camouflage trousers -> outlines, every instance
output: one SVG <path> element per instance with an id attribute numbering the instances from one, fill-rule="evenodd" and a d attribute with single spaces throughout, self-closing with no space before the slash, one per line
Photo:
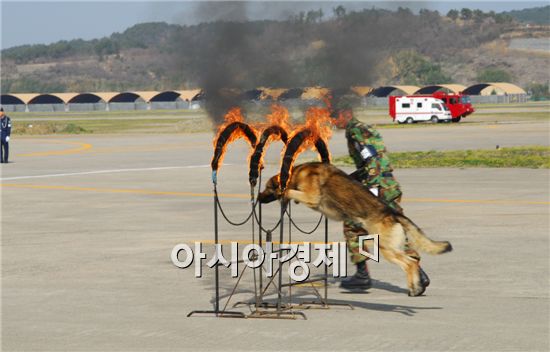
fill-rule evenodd
<path id="1" fill-rule="evenodd" d="M 353 264 L 357 264 L 368 259 L 368 258 L 359 252 L 359 236 L 364 236 L 369 234 L 360 224 L 347 220 L 349 221 L 344 221 L 343 230 L 351 260 Z M 399 203 L 400 203 L 402 194 L 396 182 L 396 184 L 388 188 L 379 187 L 379 197 L 389 206 L 402 213 L 402 209 Z M 409 247 L 406 241 L 404 251 L 410 256 L 420 261 L 420 255 L 413 249 Z M 363 250 L 368 251 L 365 241 L 363 245 Z"/>

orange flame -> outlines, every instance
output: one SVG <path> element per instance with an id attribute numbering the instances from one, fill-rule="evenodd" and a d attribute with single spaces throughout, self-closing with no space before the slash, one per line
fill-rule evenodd
<path id="1" fill-rule="evenodd" d="M 306 127 L 310 129 L 311 133 L 311 140 L 313 140 L 313 144 L 319 137 L 326 142 L 331 138 L 332 134 L 330 110 L 329 108 L 311 107 L 306 111 Z"/>
<path id="2" fill-rule="evenodd" d="M 306 112 L 306 116 L 305 123 L 294 127 L 293 131 L 289 137 L 289 140 L 293 138 L 297 133 L 299 133 L 305 129 L 309 130 L 310 132 L 305 139 L 295 154 L 294 161 L 297 156 L 308 149 L 315 149 L 315 143 L 319 138 L 326 142 L 331 138 L 332 134 L 331 121 L 330 112 L 328 108 L 310 107 Z"/>
<path id="3" fill-rule="evenodd" d="M 272 112 L 265 117 L 268 123 L 264 128 L 265 129 L 271 126 L 280 126 L 289 136 L 289 131 L 291 131 L 291 126 L 289 122 L 289 114 L 288 109 L 281 105 L 277 104 L 272 104 L 271 107 Z M 269 146 L 273 142 L 282 140 L 281 135 L 277 134 L 271 134 L 265 142 L 263 149 L 264 153 L 262 153 L 260 157 L 259 164 L 260 169 L 262 169 L 264 165 L 264 159 L 265 152 Z M 251 154 L 248 155 L 248 161 L 250 161 Z"/>
<path id="4" fill-rule="evenodd" d="M 288 169 L 288 177 L 287 181 L 290 180 L 292 173 L 292 168 L 298 155 L 308 149 L 317 150 L 315 143 L 320 139 L 326 143 L 328 142 L 332 135 L 330 109 L 326 107 L 310 107 L 306 112 L 305 124 L 294 127 L 294 130 L 289 137 L 289 143 L 293 138 L 299 134 L 302 134 L 303 139 L 292 156 L 290 161 L 285 161 L 284 159 L 287 149 L 283 150 L 281 160 L 281 173 L 283 168 Z M 283 188 L 287 185 L 281 185 Z"/>
<path id="5" fill-rule="evenodd" d="M 287 132 L 289 141 L 298 134 L 302 132 L 303 139 L 292 156 L 292 160 L 284 166 L 292 167 L 297 156 L 308 149 L 316 150 L 316 142 L 320 139 L 326 143 L 332 137 L 330 98 L 325 98 L 326 107 L 310 107 L 305 114 L 305 123 L 293 126 L 289 123 L 290 118 L 288 110 L 280 104 L 273 104 L 271 107 L 271 113 L 265 116 L 267 122 L 251 124 L 248 125 L 257 137 L 261 136 L 257 131 L 264 130 L 271 126 L 279 126 Z M 226 151 L 229 144 L 239 138 L 244 137 L 248 139 L 245 132 L 240 128 L 235 129 L 231 134 L 222 136 L 225 129 L 231 124 L 237 122 L 244 123 L 244 118 L 240 108 L 234 107 L 228 111 L 224 118 L 225 122 L 219 127 L 216 135 L 213 141 L 214 148 L 218 147 L 219 151 L 214 151 L 219 160 L 218 165 L 221 165 Z M 281 136 L 275 133 L 268 136 L 263 149 L 265 151 L 270 143 L 277 140 L 281 140 Z M 248 156 L 248 164 L 254 151 L 253 147 Z M 264 162 L 264 157 L 262 153 L 259 165 L 262 166 Z M 283 167 L 284 158 L 281 158 L 281 167 Z M 282 156 L 284 157 L 285 149 L 282 149 Z M 223 145 L 221 150 L 218 141 Z M 226 138 L 226 140 L 220 140 L 221 137 Z"/>
<path id="6" fill-rule="evenodd" d="M 217 130 L 216 138 L 213 140 L 214 146 L 216 145 L 216 141 L 219 136 L 220 132 L 225 129 L 228 125 L 234 122 L 243 122 L 244 118 L 242 114 L 241 108 L 237 107 L 233 107 L 225 114 L 224 119 L 224 123 L 219 126 Z"/>
<path id="7" fill-rule="evenodd" d="M 217 133 L 213 140 L 213 144 L 215 151 L 218 145 L 218 141 L 221 136 L 222 138 L 222 132 L 231 124 L 237 122 L 243 122 L 244 120 L 241 109 L 238 107 L 233 107 L 228 111 L 224 117 L 225 122 L 218 127 Z M 219 153 L 215 153 L 214 158 L 219 155 L 218 165 L 222 165 L 225 154 L 229 145 L 234 141 L 240 138 L 245 138 L 250 143 L 247 138 L 245 131 L 237 127 L 229 136 L 226 136 L 227 140 L 223 143 L 222 148 Z M 257 136 L 258 134 L 253 126 L 249 126 L 254 134 Z"/>
<path id="8" fill-rule="evenodd" d="M 291 127 L 289 121 L 289 113 L 287 109 L 283 106 L 278 104 L 272 104 L 271 107 L 272 112 L 266 116 L 266 118 L 270 125 L 276 125 L 281 126 L 284 130 L 288 132 Z"/>

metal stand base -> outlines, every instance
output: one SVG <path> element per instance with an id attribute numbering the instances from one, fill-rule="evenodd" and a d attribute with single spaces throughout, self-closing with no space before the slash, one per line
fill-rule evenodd
<path id="1" fill-rule="evenodd" d="M 191 317 L 192 315 L 199 314 L 214 315 L 215 317 L 230 318 L 246 318 L 245 314 L 241 312 L 229 311 L 222 312 L 218 312 L 211 310 L 194 310 L 187 314 L 187 317 Z"/>
<path id="2" fill-rule="evenodd" d="M 329 309 L 333 306 L 340 306 L 355 309 L 350 304 L 338 303 L 332 303 L 328 301 L 328 269 L 325 265 L 324 278 L 307 280 L 303 282 L 289 282 L 283 284 L 282 277 L 283 262 L 279 261 L 279 265 L 274 275 L 264 287 L 261 266 L 259 280 L 259 289 L 256 285 L 256 268 L 254 268 L 254 301 L 238 301 L 232 307 L 245 306 L 250 307 L 251 313 L 247 314 L 235 311 L 225 311 L 231 300 L 247 267 L 245 266 L 222 310 L 220 306 L 219 264 L 215 266 L 215 300 L 214 310 L 194 310 L 187 314 L 187 318 L 196 315 L 209 315 L 224 318 L 253 318 L 276 319 L 289 319 L 294 320 L 300 318 L 307 320 L 307 316 L 299 310 L 314 309 Z M 288 242 L 291 243 L 292 225 L 299 229 L 292 221 L 290 204 L 281 203 L 279 224 L 272 230 L 266 230 L 262 228 L 262 209 L 260 204 L 254 201 L 254 187 L 251 188 L 251 204 L 252 210 L 250 215 L 244 222 L 237 224 L 228 220 L 224 213 L 219 202 L 216 183 L 214 180 L 214 243 L 218 246 L 218 210 L 220 210 L 225 219 L 233 225 L 238 226 L 243 224 L 252 218 L 252 242 L 256 244 L 255 231 L 255 206 L 259 204 L 259 217 L 258 222 L 259 234 L 258 238 L 260 247 L 262 246 L 262 231 L 266 232 L 266 242 L 272 242 L 272 232 L 278 225 L 280 233 L 279 244 L 284 243 L 284 220 L 287 204 L 288 206 Z M 292 302 L 292 287 L 310 284 L 317 298 L 313 301 L 303 301 L 298 304 Z M 276 303 L 264 301 L 264 295 L 272 283 L 276 289 L 277 299 Z M 325 244 L 328 244 L 328 220 L 325 216 L 324 236 Z M 324 295 L 320 293 L 313 284 L 320 281 L 324 282 Z M 284 287 L 288 288 L 288 302 L 284 304 L 282 292 Z M 313 233 L 321 223 L 322 217 L 316 227 L 310 232 L 299 231 L 303 233 Z M 279 246 L 278 252 L 282 251 Z"/>
<path id="3" fill-rule="evenodd" d="M 334 306 L 339 306 L 349 308 L 354 311 L 354 307 L 350 304 L 344 303 L 329 302 L 311 301 L 303 301 L 296 305 L 299 309 L 329 309 Z"/>
<path id="4" fill-rule="evenodd" d="M 264 301 L 256 305 L 256 302 L 250 302 L 240 301 L 235 303 L 231 308 L 235 308 L 245 306 L 257 308 L 268 309 L 275 309 L 277 308 L 277 304 Z M 282 303 L 281 308 L 283 310 L 291 309 L 295 306 Z"/>
<path id="5" fill-rule="evenodd" d="M 283 310 L 293 310 L 321 309 L 329 309 L 332 307 L 344 307 L 352 310 L 356 309 L 350 304 L 346 303 L 315 301 L 303 301 L 299 303 L 283 304 L 280 309 Z M 262 302 L 256 306 L 255 302 L 248 302 L 240 301 L 235 303 L 232 307 L 235 308 L 245 306 L 258 308 L 265 309 L 277 309 L 277 304 L 268 302 Z"/>
<path id="6" fill-rule="evenodd" d="M 290 310 L 291 311 L 278 311 L 260 310 L 256 310 L 247 316 L 247 318 L 252 318 L 275 319 L 290 319 L 295 320 L 300 317 L 307 321 L 307 316 L 302 312 L 298 312 Z"/>

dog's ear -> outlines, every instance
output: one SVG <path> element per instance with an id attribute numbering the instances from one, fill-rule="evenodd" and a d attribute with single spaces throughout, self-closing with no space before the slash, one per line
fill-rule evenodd
<path id="1" fill-rule="evenodd" d="M 279 180 L 280 176 L 279 175 L 275 175 L 268 180 L 266 187 L 268 187 L 272 189 L 279 190 L 280 186 L 280 182 Z"/>

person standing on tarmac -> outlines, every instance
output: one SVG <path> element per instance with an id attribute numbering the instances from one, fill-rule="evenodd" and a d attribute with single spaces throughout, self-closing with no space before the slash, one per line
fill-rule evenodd
<path id="1" fill-rule="evenodd" d="M 0 107 L 0 163 L 8 163 L 9 155 L 9 143 L 11 132 L 11 119 L 4 113 L 4 109 Z"/>

